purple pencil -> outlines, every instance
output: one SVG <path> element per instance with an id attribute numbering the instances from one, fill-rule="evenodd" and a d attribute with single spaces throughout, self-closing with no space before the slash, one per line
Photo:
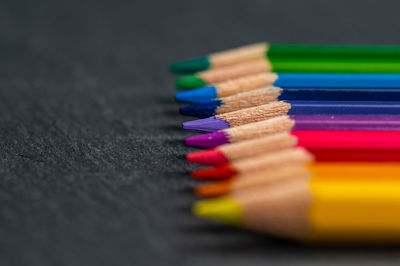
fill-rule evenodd
<path id="1" fill-rule="evenodd" d="M 258 122 L 252 123 L 230 128 L 222 123 L 213 129 L 215 132 L 186 138 L 186 144 L 190 146 L 205 148 L 212 148 L 224 144 L 238 142 L 244 140 L 253 139 L 259 137 L 292 130 L 292 129 L 299 130 L 371 130 L 394 131 L 400 131 L 400 116 L 355 116 L 299 115 L 282 116 Z"/>

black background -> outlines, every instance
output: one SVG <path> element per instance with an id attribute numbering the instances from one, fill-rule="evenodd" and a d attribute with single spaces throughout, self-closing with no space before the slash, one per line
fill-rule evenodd
<path id="1" fill-rule="evenodd" d="M 210 223 L 193 218 L 188 209 L 194 198 L 191 193 L 194 183 L 186 174 L 192 167 L 184 161 L 184 156 L 190 149 L 183 146 L 183 139 L 190 134 L 180 129 L 181 122 L 189 119 L 177 115 L 178 105 L 173 102 L 173 77 L 166 68 L 170 62 L 257 41 L 325 43 L 400 43 L 400 21 L 398 1 L 325 1 L 321 0 L 307 1 L 231 1 L 171 1 L 30 1 L 2 0 L 0 4 L 0 191 L 0 265 L 273 265 L 399 265 L 400 255 L 397 248 L 319 248 L 300 245 Z"/>

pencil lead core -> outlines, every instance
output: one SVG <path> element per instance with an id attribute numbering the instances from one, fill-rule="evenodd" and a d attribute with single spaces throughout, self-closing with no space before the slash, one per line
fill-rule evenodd
<path id="1" fill-rule="evenodd" d="M 200 88 L 206 86 L 207 86 L 207 82 L 205 81 L 201 78 L 197 76 L 193 75 L 187 75 L 189 76 L 185 76 L 177 78 L 175 81 L 176 88 L 181 89 L 185 89 L 183 90 L 189 89 Z"/>
<path id="2" fill-rule="evenodd" d="M 175 99 L 177 102 L 196 103 L 207 103 L 217 98 L 217 91 L 216 87 L 212 86 L 206 86 L 208 87 L 204 87 L 196 89 L 185 91 L 177 92 L 175 95 Z"/>
<path id="3" fill-rule="evenodd" d="M 227 164 L 219 166 L 195 170 L 191 172 L 191 176 L 194 178 L 199 179 L 226 179 L 230 178 L 234 176 L 238 173 L 230 164 Z"/>
<path id="4" fill-rule="evenodd" d="M 213 165 L 218 165 L 228 163 L 228 161 L 224 154 L 220 151 L 216 149 L 211 149 L 209 150 L 201 151 L 188 153 L 186 158 L 189 162 L 202 164 Z"/>
<path id="5" fill-rule="evenodd" d="M 200 71 L 207 70 L 210 66 L 210 62 L 208 58 L 209 57 L 198 57 L 200 58 L 196 58 L 188 60 L 176 62 L 171 64 L 170 67 L 170 71 L 174 73 L 181 74 L 189 74 Z"/>
<path id="6" fill-rule="evenodd" d="M 212 197 L 221 196 L 227 194 L 231 191 L 231 182 L 229 181 L 222 181 L 218 182 L 214 182 L 200 185 L 195 188 L 195 194 L 200 197 Z"/>
<path id="7" fill-rule="evenodd" d="M 242 211 L 240 205 L 232 199 L 228 197 L 220 197 L 220 198 L 204 200 L 194 203 L 192 207 L 192 212 L 198 217 L 212 220 L 233 225 L 243 225 L 243 220 Z"/>
<path id="8" fill-rule="evenodd" d="M 214 132 L 225 129 L 230 127 L 230 124 L 226 121 L 215 116 L 207 118 L 185 122 L 183 124 L 183 129 L 197 132 L 201 132 L 205 133 Z"/>
<path id="9" fill-rule="evenodd" d="M 200 118 L 205 118 L 210 117 L 216 114 L 216 110 L 220 107 L 222 103 L 221 100 L 216 100 L 211 102 L 196 104 L 185 106 L 180 108 L 180 113 L 184 115 L 192 116 Z"/>
<path id="10" fill-rule="evenodd" d="M 195 136 L 190 137 L 186 138 L 185 143 L 186 145 L 195 147 L 204 148 L 210 148 L 229 143 L 229 138 L 225 132 L 224 131 L 220 131 L 218 132 L 214 132 L 212 133 Z"/>

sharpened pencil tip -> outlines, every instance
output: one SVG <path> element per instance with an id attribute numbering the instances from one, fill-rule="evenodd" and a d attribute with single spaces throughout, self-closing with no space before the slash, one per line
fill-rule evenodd
<path id="1" fill-rule="evenodd" d="M 171 64 L 170 67 L 170 71 L 174 73 L 181 74 L 191 74 L 200 71 L 207 70 L 210 66 L 210 62 L 208 57 L 199 57 L 201 58 L 196 58 L 188 60 L 176 62 Z"/>
<path id="2" fill-rule="evenodd" d="M 215 197 L 224 195 L 228 194 L 231 190 L 231 183 L 228 179 L 227 181 L 212 182 L 204 184 L 198 185 L 195 189 L 195 194 L 200 197 Z"/>
<path id="3" fill-rule="evenodd" d="M 225 129 L 229 128 L 230 126 L 228 122 L 215 116 L 207 118 L 185 122 L 183 123 L 183 127 L 185 130 L 189 130 L 191 131 L 207 133 L 214 132 Z"/>
<path id="4" fill-rule="evenodd" d="M 243 220 L 242 211 L 240 205 L 230 197 L 221 197 L 219 198 L 211 199 L 199 201 L 193 204 L 192 209 L 193 214 L 201 218 L 212 220 L 228 224 L 235 225 L 243 225 Z"/>
<path id="5" fill-rule="evenodd" d="M 229 143 L 229 139 L 226 133 L 222 131 L 218 131 L 220 132 L 214 132 L 212 133 L 195 136 L 189 137 L 185 140 L 186 145 L 201 148 L 211 148 L 228 143 Z"/>
<path id="6" fill-rule="evenodd" d="M 185 90 L 186 89 L 191 89 L 200 88 L 206 86 L 207 86 L 207 82 L 205 81 L 201 78 L 197 76 L 193 75 L 187 75 L 189 76 L 185 76 L 177 78 L 175 81 L 176 88 Z"/>
<path id="7" fill-rule="evenodd" d="M 202 164 L 213 165 L 218 165 L 228 163 L 228 161 L 226 157 L 222 152 L 217 149 L 209 149 L 209 150 L 194 152 L 188 153 L 186 157 L 189 162 Z"/>
<path id="8" fill-rule="evenodd" d="M 185 91 L 177 92 L 175 95 L 175 99 L 177 102 L 196 103 L 207 103 L 214 100 L 217 96 L 216 89 L 214 86 L 209 86 L 201 88 Z"/>
<path id="9" fill-rule="evenodd" d="M 203 103 L 190 105 L 186 106 L 180 108 L 180 113 L 184 115 L 192 116 L 200 118 L 205 118 L 210 117 L 216 115 L 216 110 L 217 112 L 218 107 L 220 107 L 222 103 L 220 100 L 217 100 L 206 103 Z"/>
<path id="10" fill-rule="evenodd" d="M 207 168 L 199 169 L 192 171 L 191 174 L 192 178 L 199 179 L 226 179 L 231 178 L 237 174 L 239 173 L 229 164 L 225 164 L 220 166 Z"/>

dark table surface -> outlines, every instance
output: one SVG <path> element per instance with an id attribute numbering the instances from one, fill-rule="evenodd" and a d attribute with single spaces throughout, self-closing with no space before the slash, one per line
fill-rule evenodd
<path id="1" fill-rule="evenodd" d="M 195 199 L 190 192 L 195 184 L 186 173 L 194 167 L 184 162 L 184 155 L 191 149 L 184 146 L 183 138 L 190 135 L 180 128 L 181 121 L 190 120 L 177 114 L 178 105 L 173 102 L 173 77 L 166 69 L 170 62 L 257 41 L 283 42 L 400 43 L 399 1 L 319 1 L 260 1 L 171 1 L 26 1 L 2 0 L 0 6 L 0 265 L 291 265 L 400 265 L 400 253 L 398 248 L 323 248 L 304 246 L 199 220 L 190 214 L 189 206 Z"/>

